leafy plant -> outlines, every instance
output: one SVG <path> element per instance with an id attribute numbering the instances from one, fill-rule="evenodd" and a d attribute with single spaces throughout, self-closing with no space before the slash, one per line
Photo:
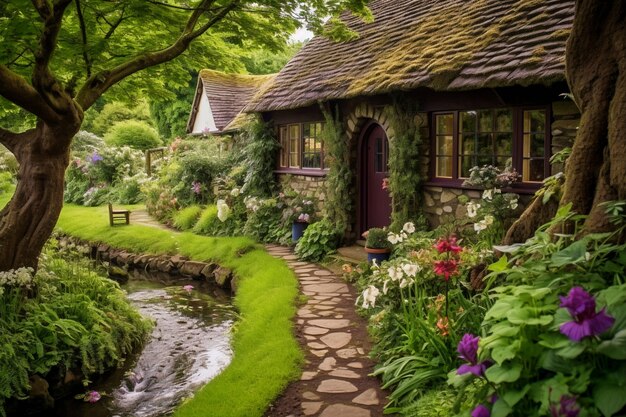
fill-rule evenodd
<path id="1" fill-rule="evenodd" d="M 299 240 L 296 246 L 295 251 L 299 258 L 309 261 L 319 261 L 336 249 L 340 239 L 340 235 L 334 224 L 326 218 L 311 225 L 305 230 L 303 235 Z"/>
<path id="2" fill-rule="evenodd" d="M 183 209 L 176 213 L 173 217 L 173 224 L 176 228 L 184 231 L 192 229 L 197 222 L 199 218 L 203 211 L 199 205 L 193 205 Z"/>
<path id="3" fill-rule="evenodd" d="M 115 123 L 105 135 L 104 139 L 107 144 L 111 146 L 115 146 L 119 147 L 126 146 L 139 150 L 145 150 L 158 147 L 163 144 L 156 130 L 151 126 L 145 122 L 133 120 L 128 120 Z"/>
<path id="4" fill-rule="evenodd" d="M 276 153 L 279 148 L 279 144 L 274 136 L 271 126 L 263 121 L 260 117 L 257 117 L 243 129 L 242 139 L 246 145 L 243 150 L 245 157 L 245 164 L 247 168 L 243 189 L 245 193 L 256 196 L 265 197 L 269 197 L 276 191 L 277 187 L 274 174 Z"/>
<path id="5" fill-rule="evenodd" d="M 367 231 L 366 244 L 365 244 L 366 248 L 379 249 L 391 249 L 391 243 L 388 239 L 388 233 L 385 229 L 379 228 L 371 228 Z"/>

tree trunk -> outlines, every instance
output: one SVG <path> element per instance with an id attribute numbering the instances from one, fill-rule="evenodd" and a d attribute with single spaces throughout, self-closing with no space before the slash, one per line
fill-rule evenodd
<path id="1" fill-rule="evenodd" d="M 80 121 L 66 121 L 53 127 L 40 121 L 36 128 L 17 136 L 10 147 L 20 164 L 17 186 L 13 197 L 0 213 L 0 271 L 25 267 L 37 268 L 39 255 L 45 243 L 51 234 L 59 216 L 63 203 L 64 181 L 65 170 L 69 162 L 69 149 L 72 138 L 80 126 Z"/>
<path id="2" fill-rule="evenodd" d="M 626 24 L 626 2 L 619 0 L 577 0 L 573 29 L 566 48 L 566 74 L 572 94 L 581 111 L 581 119 L 578 133 L 565 169 L 565 184 L 560 206 L 572 203 L 572 210 L 580 214 L 588 215 L 582 229 L 583 233 L 603 232 L 612 230 L 604 209 L 600 204 L 607 201 L 626 198 Z M 545 215 L 545 209 L 536 204 L 531 204 L 520 220 L 514 224 L 507 234 L 510 244 L 513 240 L 522 241 L 533 235 L 528 223 Z"/>

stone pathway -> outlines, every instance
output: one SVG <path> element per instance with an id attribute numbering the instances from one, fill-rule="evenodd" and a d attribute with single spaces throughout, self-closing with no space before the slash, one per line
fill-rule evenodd
<path id="1" fill-rule="evenodd" d="M 368 375 L 373 371 L 374 363 L 367 355 L 370 349 L 365 320 L 357 315 L 354 308 L 355 293 L 341 278 L 313 263 L 300 262 L 289 248 L 273 245 L 266 245 L 268 252 L 275 257 L 283 258 L 294 271 L 299 279 L 302 293 L 308 300 L 297 312 L 296 331 L 306 356 L 306 362 L 300 380 L 292 383 L 265 415 L 269 417 L 317 416 L 322 417 L 382 417 L 385 394 L 381 389 L 377 379 Z"/>

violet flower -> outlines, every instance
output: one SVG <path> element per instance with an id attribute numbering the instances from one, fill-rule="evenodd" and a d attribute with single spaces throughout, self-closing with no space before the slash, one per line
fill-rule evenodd
<path id="1" fill-rule="evenodd" d="M 200 194 L 201 192 L 201 183 L 197 181 L 194 181 L 191 188 L 194 193 L 196 194 Z"/>
<path id="2" fill-rule="evenodd" d="M 468 363 L 460 366 L 457 371 L 457 374 L 461 375 L 471 373 L 479 377 L 484 376 L 484 373 L 487 367 L 487 362 L 485 361 L 479 363 L 477 358 L 478 344 L 481 337 L 466 333 L 462 338 L 458 345 L 457 349 L 460 358 L 468 362 Z"/>
<path id="3" fill-rule="evenodd" d="M 491 414 L 489 409 L 484 405 L 480 404 L 476 407 L 475 407 L 471 414 L 472 417 L 490 417 Z"/>
<path id="4" fill-rule="evenodd" d="M 561 301 L 560 307 L 566 308 L 574 320 L 560 325 L 560 332 L 565 335 L 571 340 L 577 342 L 586 337 L 600 335 L 611 328 L 615 320 L 614 318 L 605 313 L 605 308 L 596 313 L 596 303 L 594 298 L 581 287 L 577 286 L 570 289 L 567 297 L 560 297 Z"/>
<path id="5" fill-rule="evenodd" d="M 99 392 L 97 391 L 90 391 L 85 394 L 84 401 L 92 403 L 94 403 L 100 400 L 101 398 L 101 396 Z"/>
<path id="6" fill-rule="evenodd" d="M 192 285 L 185 285 L 184 287 L 183 285 L 183 290 L 184 290 L 190 293 L 193 290 L 194 286 Z"/>
<path id="7" fill-rule="evenodd" d="M 580 409 L 576 401 L 576 397 L 567 395 L 562 395 L 559 402 L 560 407 L 557 410 L 557 406 L 553 403 L 550 407 L 551 417 L 578 417 Z"/>
<path id="8" fill-rule="evenodd" d="M 95 164 L 96 162 L 104 160 L 103 159 L 103 157 L 96 152 L 94 152 L 91 156 L 90 158 L 91 162 Z"/>

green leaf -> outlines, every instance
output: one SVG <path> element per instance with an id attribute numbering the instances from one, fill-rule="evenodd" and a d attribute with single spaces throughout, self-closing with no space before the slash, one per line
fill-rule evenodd
<path id="1" fill-rule="evenodd" d="M 530 385 L 526 385 L 520 390 L 508 390 L 502 394 L 502 398 L 508 406 L 513 407 L 523 398 L 530 389 Z"/>
<path id="2" fill-rule="evenodd" d="M 518 250 L 524 245 L 520 243 L 515 243 L 517 244 L 509 245 L 494 245 L 493 248 L 495 250 L 504 253 L 514 253 Z M 496 264 L 502 260 L 504 258 L 506 262 L 506 257 L 501 257 L 496 263 Z"/>
<path id="3" fill-rule="evenodd" d="M 520 341 L 518 340 L 514 342 L 501 347 L 500 346 L 496 347 L 491 350 L 491 357 L 497 364 L 501 365 L 505 361 L 514 358 L 519 350 Z"/>
<path id="4" fill-rule="evenodd" d="M 493 365 L 486 370 L 485 374 L 487 378 L 490 382 L 496 383 L 509 382 L 514 382 L 519 379 L 521 372 L 522 366 L 518 362 L 513 364 L 499 365 L 497 364 Z"/>
<path id="5" fill-rule="evenodd" d="M 569 246 L 559 251 L 554 253 L 551 258 L 551 261 L 554 266 L 563 266 L 569 264 L 578 262 L 584 259 L 586 251 L 587 243 L 586 239 L 576 241 Z"/>
<path id="6" fill-rule="evenodd" d="M 605 417 L 610 417 L 622 409 L 626 404 L 626 383 L 623 379 L 623 375 L 616 378 L 609 378 L 598 381 L 593 387 L 593 398 L 596 405 Z"/>
<path id="7" fill-rule="evenodd" d="M 518 334 L 520 330 L 520 326 L 512 326 L 507 322 L 502 322 L 494 325 L 490 330 L 490 332 L 493 336 L 510 337 L 514 336 Z"/>
<path id="8" fill-rule="evenodd" d="M 571 359 L 575 358 L 581 354 L 585 349 L 585 345 L 582 343 L 570 343 L 570 345 L 560 349 L 557 351 L 557 355 L 567 359 Z"/>
<path id="9" fill-rule="evenodd" d="M 561 334 L 551 333 L 544 333 L 540 335 L 540 340 L 538 344 L 545 347 L 553 349 L 558 349 L 567 346 L 570 342 L 568 338 Z"/>
<path id="10" fill-rule="evenodd" d="M 485 319 L 495 318 L 496 319 L 502 319 L 506 317 L 508 313 L 514 306 L 506 302 L 501 301 L 497 301 L 492 307 L 486 314 Z"/>
<path id="11" fill-rule="evenodd" d="M 507 269 L 508 267 L 508 260 L 505 254 L 501 257 L 500 257 L 498 261 L 488 266 L 488 270 L 496 272 L 501 272 Z"/>
<path id="12" fill-rule="evenodd" d="M 499 398 L 494 404 L 492 409 L 491 416 L 492 417 L 505 417 L 507 416 L 511 413 L 512 409 L 502 398 Z"/>
<path id="13" fill-rule="evenodd" d="M 596 350 L 597 352 L 616 360 L 626 360 L 626 328 L 616 333 L 613 339 L 605 341 L 599 344 Z"/>
<path id="14" fill-rule="evenodd" d="M 515 308 L 509 310 L 506 315 L 508 321 L 514 324 L 525 324 L 527 320 L 531 319 L 531 314 L 527 308 Z"/>

